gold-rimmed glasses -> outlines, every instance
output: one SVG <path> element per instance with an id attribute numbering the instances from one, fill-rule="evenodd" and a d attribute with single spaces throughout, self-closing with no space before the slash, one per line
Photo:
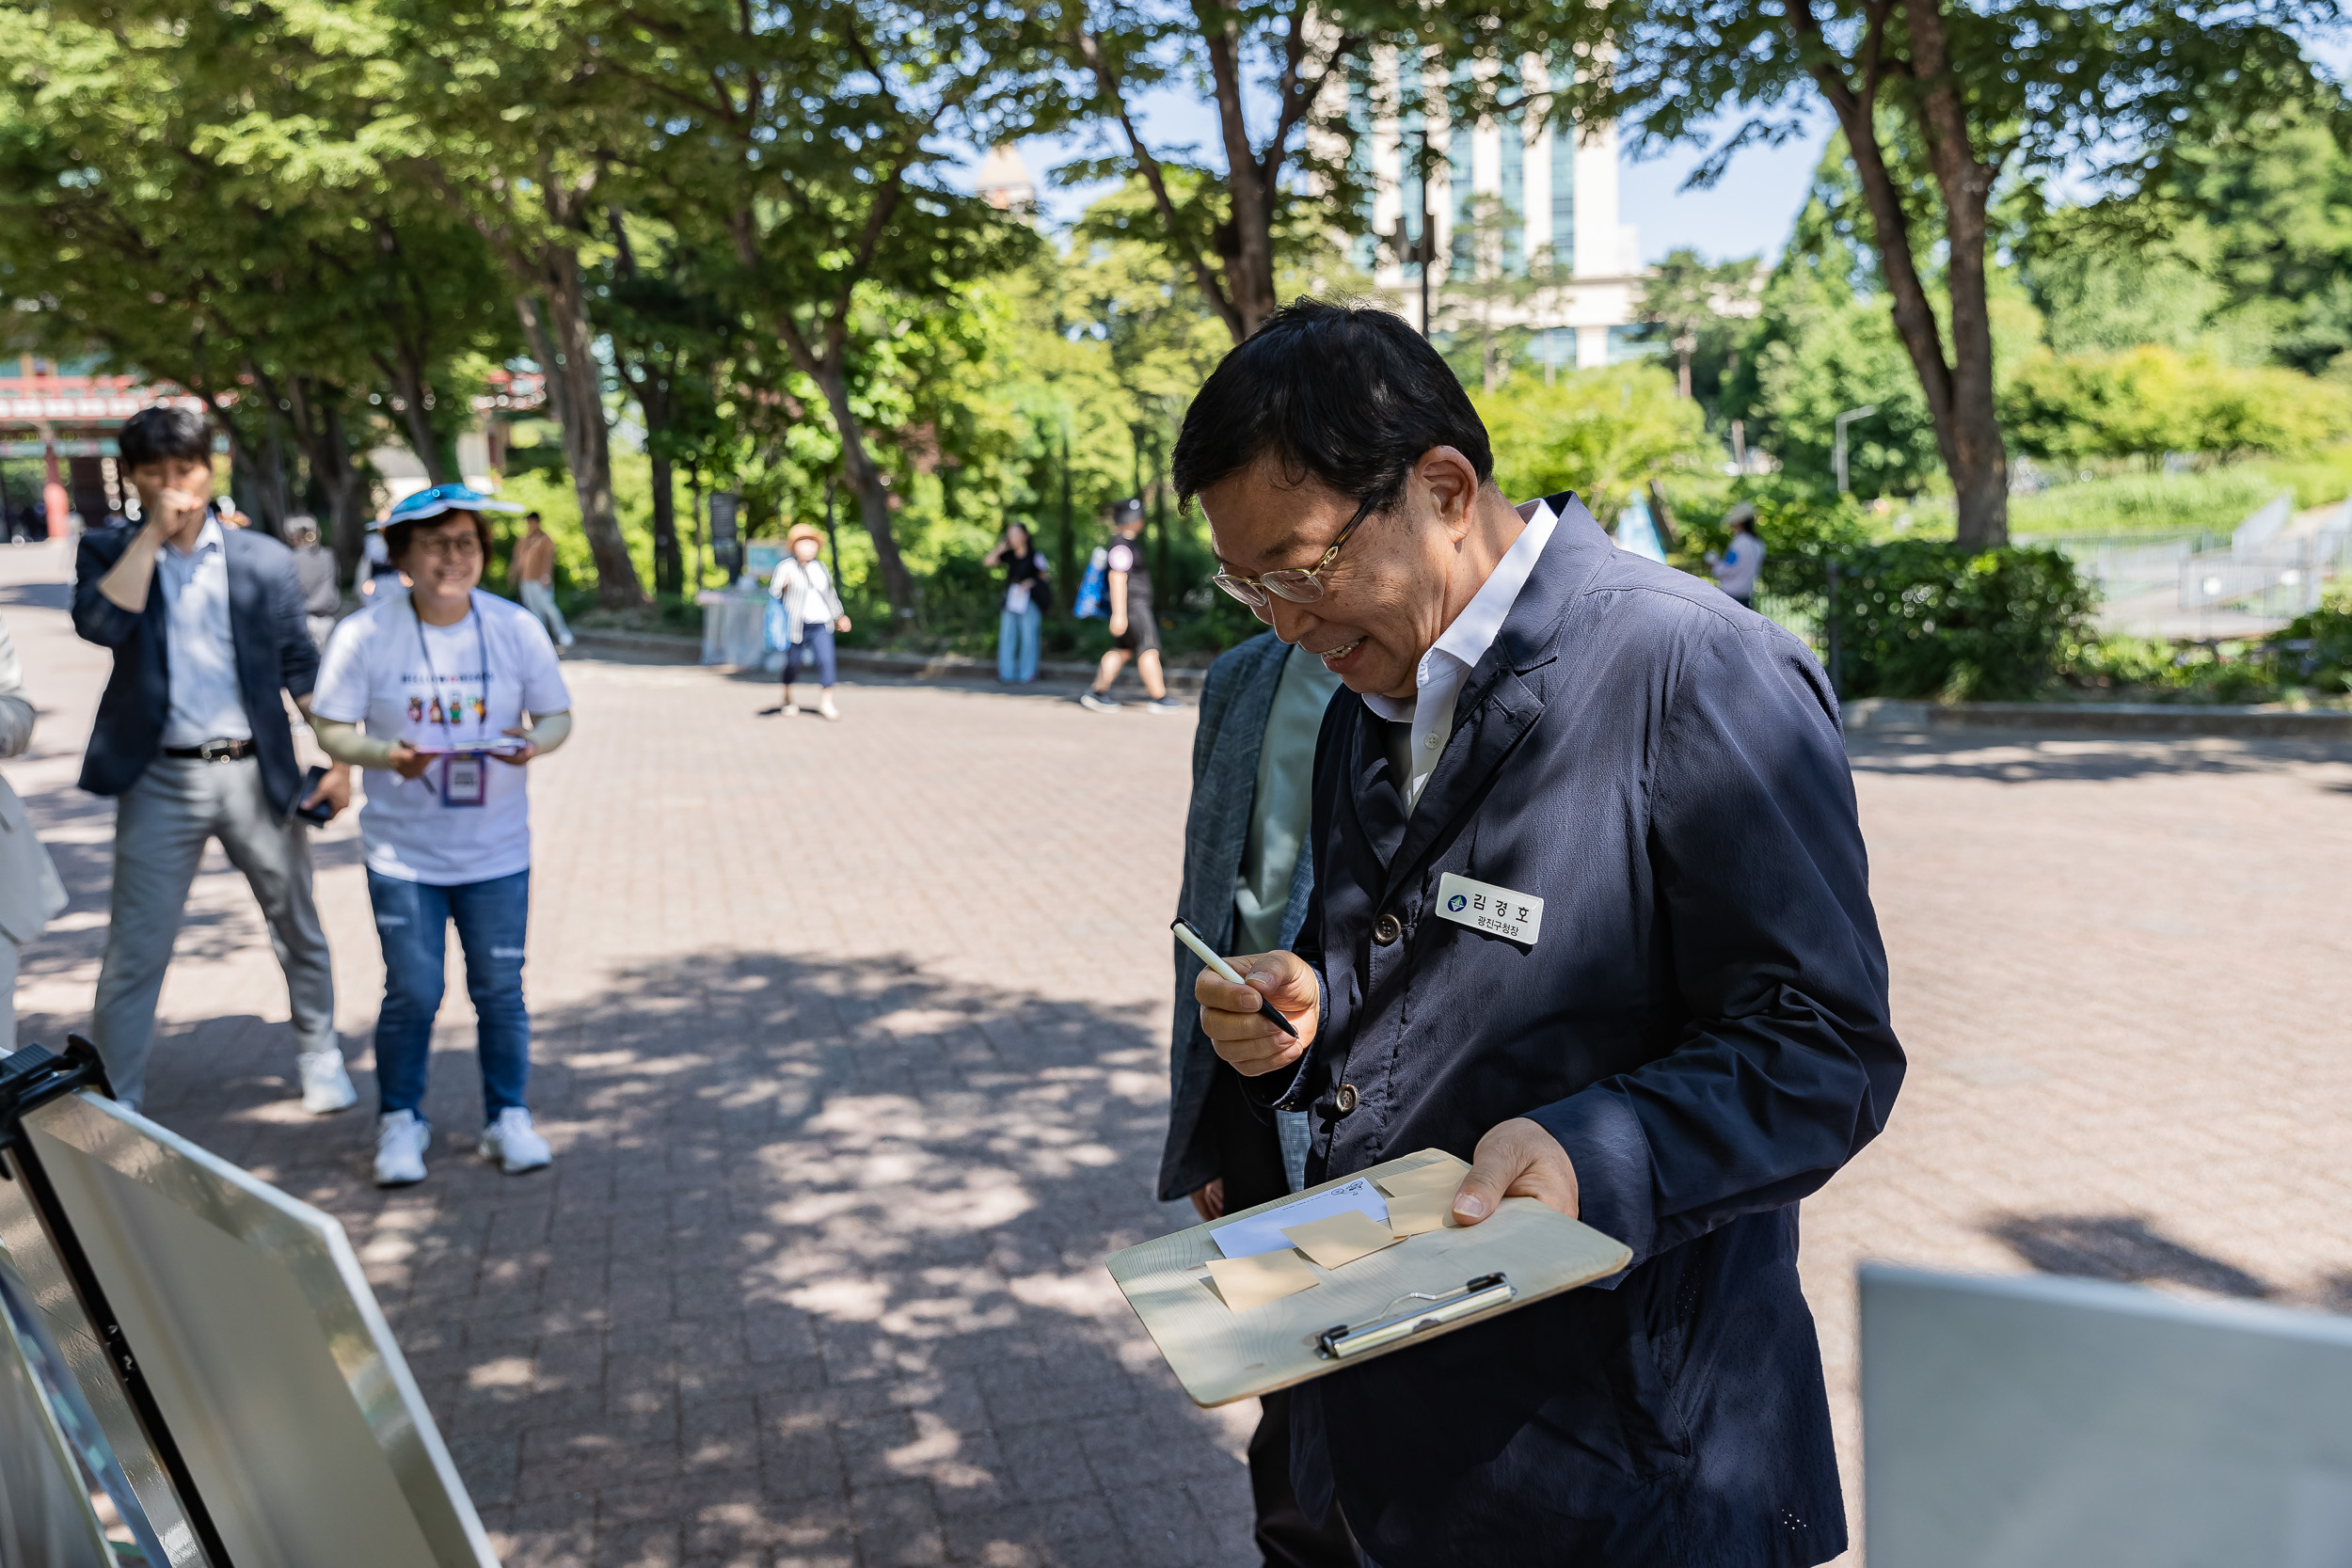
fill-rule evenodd
<path id="1" fill-rule="evenodd" d="M 1374 511 L 1374 499 L 1365 499 L 1312 568 L 1282 569 L 1248 577 L 1221 569 L 1212 578 L 1216 586 L 1253 610 L 1264 610 L 1269 604 L 1269 593 L 1295 603 L 1314 603 L 1326 594 L 1320 576 L 1333 562 L 1357 528 Z"/>

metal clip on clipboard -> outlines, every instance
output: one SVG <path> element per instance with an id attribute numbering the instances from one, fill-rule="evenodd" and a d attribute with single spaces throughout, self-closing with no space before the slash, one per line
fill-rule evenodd
<path id="1" fill-rule="evenodd" d="M 1454 1322 L 1515 1299 L 1517 1292 L 1503 1274 L 1496 1273 L 1470 1279 L 1458 1291 L 1438 1294 L 1415 1292 L 1396 1298 L 1379 1320 L 1359 1326 L 1341 1324 L 1326 1330 L 1316 1337 L 1317 1354 L 1325 1359 L 1338 1360 L 1392 1344 L 1425 1329 Z M 1409 1301 L 1428 1304 L 1399 1312 L 1399 1306 Z"/>

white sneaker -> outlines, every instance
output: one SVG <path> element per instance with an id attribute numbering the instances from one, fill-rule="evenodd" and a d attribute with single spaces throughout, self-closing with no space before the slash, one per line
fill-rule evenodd
<path id="1" fill-rule="evenodd" d="M 1146 713 L 1175 713 L 1184 711 L 1184 705 L 1172 696 L 1164 696 L 1139 705 Z"/>
<path id="2" fill-rule="evenodd" d="M 535 1131 L 528 1109 L 511 1106 L 501 1112 L 497 1119 L 484 1130 L 478 1147 L 481 1159 L 498 1162 L 506 1174 L 519 1174 L 548 1166 L 553 1156 L 548 1141 Z"/>
<path id="3" fill-rule="evenodd" d="M 829 692 L 821 697 L 818 708 L 819 716 L 830 721 L 839 721 L 842 716 Z"/>
<path id="4" fill-rule="evenodd" d="M 302 1108 L 311 1115 L 327 1115 L 345 1109 L 357 1102 L 357 1095 L 339 1050 L 331 1048 L 296 1055 L 302 1089 Z"/>
<path id="5" fill-rule="evenodd" d="M 397 1111 L 379 1116 L 374 1181 L 381 1186 L 402 1186 L 422 1181 L 426 1173 L 422 1156 L 430 1142 L 429 1125 L 411 1111 Z"/>
<path id="6" fill-rule="evenodd" d="M 1081 695 L 1079 701 L 1081 705 L 1090 711 L 1101 713 L 1117 712 L 1121 705 L 1120 702 L 1098 694 L 1089 689 Z"/>

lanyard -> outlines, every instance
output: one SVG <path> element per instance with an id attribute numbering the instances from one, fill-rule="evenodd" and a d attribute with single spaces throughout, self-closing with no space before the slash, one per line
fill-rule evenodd
<path id="1" fill-rule="evenodd" d="M 441 707 L 442 716 L 439 722 L 444 732 L 445 742 L 454 745 L 448 706 L 442 704 L 437 673 L 431 657 L 421 614 L 417 611 L 412 596 L 411 603 L 421 652 L 428 673 L 429 691 L 434 704 Z M 483 621 L 469 593 L 469 616 L 474 623 L 477 634 L 478 659 L 484 689 L 482 699 L 485 713 L 477 727 L 486 730 L 488 698 L 490 694 L 490 674 L 487 662 L 486 641 Z"/>

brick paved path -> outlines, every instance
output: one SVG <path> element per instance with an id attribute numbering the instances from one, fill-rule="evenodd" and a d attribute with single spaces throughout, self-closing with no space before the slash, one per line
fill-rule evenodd
<path id="1" fill-rule="evenodd" d="M 770 689 L 692 669 L 572 663 L 579 737 L 534 775 L 538 831 L 530 987 L 540 1033 L 532 1101 L 560 1154 L 552 1173 L 506 1180 L 460 1148 L 480 1112 L 468 1011 L 453 984 L 428 1109 L 443 1133 L 427 1184 L 389 1196 L 367 1184 L 368 1038 L 381 979 L 351 824 L 319 834 L 320 883 L 362 1111 L 313 1121 L 293 1108 L 283 993 L 245 889 L 216 854 L 206 863 L 168 986 L 150 1111 L 343 1221 L 509 1564 L 1248 1563 L 1247 1416 L 1193 1411 L 1102 1274 L 1104 1253 L 1190 1219 L 1151 1196 L 1164 1116 L 1167 939 L 1187 772 L 1190 718 L 1089 715 L 1055 698 L 914 684 L 844 687 L 845 724 L 755 718 Z M 2352 1308 L 2346 867 L 2352 864 L 2352 748 L 1936 735 L 1860 742 L 1856 771 L 1913 1071 L 1888 1134 L 1805 1210 L 1807 1285 L 1820 1320 L 1855 1511 L 1851 1266 L 1865 1255 L 1972 1269 L 2049 1268 Z M 65 626 L 60 555 L 0 548 L 0 605 L 46 714 L 32 760 L 10 765 L 75 894 L 71 911 L 26 958 L 27 1038 L 82 1024 L 103 935 L 111 808 L 71 788 L 105 659 Z"/>

